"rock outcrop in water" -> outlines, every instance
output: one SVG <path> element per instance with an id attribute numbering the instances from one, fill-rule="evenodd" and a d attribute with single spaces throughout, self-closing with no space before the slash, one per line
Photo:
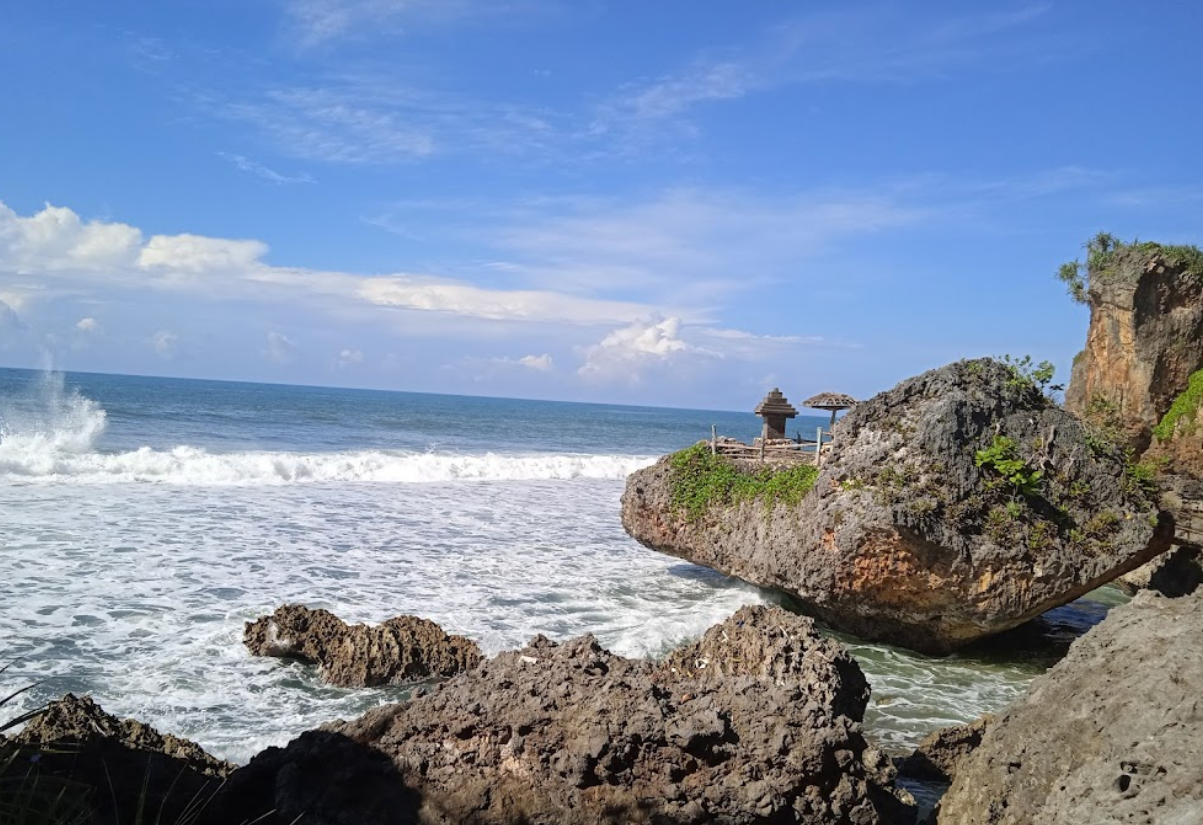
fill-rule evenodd
<path id="1" fill-rule="evenodd" d="M 234 767 L 209 755 L 195 743 L 163 733 L 134 719 L 119 719 L 103 711 L 91 698 L 68 695 L 49 704 L 44 712 L 7 743 L 0 739 L 0 821 L 43 822 L 131 823 L 141 821 L 184 822 L 206 805 Z"/>
<path id="2" fill-rule="evenodd" d="M 329 611 L 285 604 L 272 614 L 245 624 L 244 642 L 253 655 L 293 658 L 320 665 L 321 676 L 331 684 L 349 687 L 404 683 L 436 677 L 446 678 L 477 666 L 483 658 L 476 643 L 466 637 L 446 634 L 436 623 L 415 616 L 401 616 L 390 619 L 378 626 L 348 625 Z"/>
<path id="3" fill-rule="evenodd" d="M 1203 806 L 1203 648 L 1203 593 L 1172 600 L 1146 591 L 1129 604 L 1112 610 L 1107 619 L 1073 644 L 1067 657 L 1033 683 L 1026 697 L 1002 715 L 989 729 L 979 747 L 959 768 L 955 782 L 942 801 L 939 822 L 945 825 L 1044 825 L 1048 823 L 1149 823 L 1173 825 L 1199 822 Z"/>
<path id="4" fill-rule="evenodd" d="M 1065 409 L 1119 430 L 1139 455 L 1149 447 L 1154 431 L 1177 397 L 1187 389 L 1189 376 L 1203 367 L 1203 261 L 1190 255 L 1188 249 L 1148 244 L 1115 244 L 1112 239 L 1096 239 L 1090 244 L 1091 259 L 1079 292 L 1091 310 L 1085 350 L 1076 357 L 1065 397 Z"/>
<path id="5" fill-rule="evenodd" d="M 589 635 L 559 645 L 539 636 L 524 649 L 505 653 L 411 701 L 372 710 L 356 721 L 332 725 L 258 756 L 230 780 L 230 792 L 244 802 L 257 799 L 259 808 L 241 808 L 250 817 L 274 808 L 279 823 L 305 812 L 305 823 L 394 823 L 417 820 L 428 825 L 572 825 L 576 823 L 843 823 L 901 825 L 914 813 L 893 791 L 890 761 L 864 741 L 859 725 L 868 697 L 868 686 L 857 665 L 839 644 L 817 635 L 811 621 L 776 608 L 745 608 L 660 665 L 609 654 Z M 344 764 L 350 759 L 372 763 L 361 779 L 367 792 L 351 795 L 337 775 L 327 780 L 315 766 Z M 285 790 L 307 776 L 299 802 Z M 386 805 L 377 794 L 387 786 L 396 802 Z M 321 790 L 323 781 L 331 783 L 329 798 Z"/>
<path id="6" fill-rule="evenodd" d="M 992 714 L 987 714 L 970 723 L 943 728 L 926 736 L 909 756 L 899 765 L 899 775 L 907 778 L 931 782 L 950 783 L 955 779 L 958 768 L 980 744 L 985 733 L 995 719 Z"/>
<path id="7" fill-rule="evenodd" d="M 622 501 L 622 522 L 628 533 L 647 546 L 795 596 L 805 609 L 841 630 L 938 654 L 1017 625 L 1137 567 L 1168 548 L 1174 525 L 1159 513 L 1152 496 L 1129 472 L 1121 450 L 1093 440 L 1079 420 L 1049 402 L 1030 380 L 1007 365 L 984 359 L 959 362 L 908 380 L 860 405 L 835 426 L 833 447 L 810 492 L 796 504 L 782 498 L 724 499 L 720 482 L 731 474 L 730 466 L 713 475 L 674 465 L 672 456 L 629 477 Z M 699 514 L 681 503 L 704 494 L 712 497 Z M 734 469 L 754 474 L 763 468 L 754 463 Z"/>

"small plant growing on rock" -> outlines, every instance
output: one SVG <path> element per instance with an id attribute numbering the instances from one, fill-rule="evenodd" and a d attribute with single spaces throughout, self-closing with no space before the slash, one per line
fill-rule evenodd
<path id="1" fill-rule="evenodd" d="M 1013 440 L 1005 436 L 996 435 L 990 446 L 975 453 L 975 464 L 980 468 L 986 468 L 996 473 L 1017 492 L 1026 497 L 1038 494 L 1043 477 L 1042 470 L 1030 468 L 1025 460 L 1019 456 L 1017 445 Z"/>
<path id="2" fill-rule="evenodd" d="M 1091 283 L 1116 279 L 1125 267 L 1119 264 L 1137 262 L 1159 255 L 1169 264 L 1181 267 L 1184 274 L 1197 279 L 1203 279 L 1203 251 L 1192 245 L 1171 245 L 1135 240 L 1127 244 L 1110 233 L 1100 232 L 1084 244 L 1086 255 L 1085 263 L 1075 260 L 1062 264 L 1057 271 L 1057 277 L 1066 285 L 1068 293 L 1078 303 L 1087 303 Z"/>
<path id="3" fill-rule="evenodd" d="M 1203 402 L 1203 370 L 1198 370 L 1189 377 L 1187 389 L 1176 398 L 1152 432 L 1158 441 L 1164 442 L 1172 439 L 1180 423 L 1186 429 L 1193 431 L 1201 402 Z"/>
<path id="4" fill-rule="evenodd" d="M 1018 391 L 1034 389 L 1055 402 L 1055 394 L 1064 390 L 1064 385 L 1051 383 L 1055 373 L 1055 367 L 1048 359 L 1034 364 L 1031 354 L 1020 357 L 1013 357 L 1008 354 L 999 358 L 1012 375 L 1007 382 L 1007 387 Z"/>

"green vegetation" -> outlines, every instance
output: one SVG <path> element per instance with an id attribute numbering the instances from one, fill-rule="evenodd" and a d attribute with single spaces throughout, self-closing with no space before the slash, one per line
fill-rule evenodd
<path id="1" fill-rule="evenodd" d="M 1030 355 L 1014 358 L 1008 354 L 1000 357 L 1001 361 L 1011 374 L 1007 382 L 1007 388 L 1015 390 L 1033 389 L 1048 397 L 1064 390 L 1064 384 L 1051 384 L 1055 371 L 1054 365 L 1048 360 L 1035 363 Z"/>
<path id="2" fill-rule="evenodd" d="M 1193 432 L 1200 404 L 1203 400 L 1203 370 L 1199 370 L 1190 376 L 1187 389 L 1175 399 L 1171 406 L 1153 431 L 1154 436 L 1160 441 L 1168 441 L 1173 437 L 1179 422 L 1185 419 L 1189 421 Z"/>
<path id="3" fill-rule="evenodd" d="M 1033 496 L 1038 494 L 1043 477 L 1042 470 L 1030 468 L 1025 460 L 1019 456 L 1016 443 L 1006 436 L 996 435 L 990 447 L 975 452 L 975 464 L 980 468 L 986 468 L 995 472 L 1023 496 Z"/>
<path id="4" fill-rule="evenodd" d="M 808 464 L 779 469 L 767 467 L 753 472 L 743 471 L 731 460 L 723 456 L 712 455 L 708 445 L 702 443 L 675 453 L 670 458 L 671 473 L 670 484 L 672 505 L 676 509 L 684 512 L 689 520 L 698 520 L 711 506 L 736 503 L 760 498 L 768 509 L 777 503 L 796 504 L 811 490 L 818 475 L 818 469 Z"/>
<path id="5" fill-rule="evenodd" d="M 1141 269 L 1140 265 L 1158 254 L 1170 265 L 1181 267 L 1184 273 L 1197 279 L 1203 280 L 1203 251 L 1192 245 L 1166 245 L 1153 242 L 1142 242 L 1135 240 L 1126 244 L 1110 233 L 1101 232 L 1084 244 L 1086 263 L 1076 260 L 1064 263 L 1058 269 L 1057 276 L 1066 286 L 1068 292 L 1075 301 L 1085 304 L 1091 284 L 1118 280 L 1122 278 L 1135 280 Z"/>

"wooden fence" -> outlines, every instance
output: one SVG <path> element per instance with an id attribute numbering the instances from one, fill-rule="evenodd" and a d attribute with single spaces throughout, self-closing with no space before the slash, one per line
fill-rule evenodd
<path id="1" fill-rule="evenodd" d="M 751 445 L 729 437 L 718 435 L 716 428 L 713 424 L 710 445 L 712 454 L 748 460 L 770 461 L 780 463 L 811 463 L 821 467 L 825 453 L 830 449 L 832 434 L 821 427 L 817 428 L 815 439 L 771 439 L 759 438 Z"/>

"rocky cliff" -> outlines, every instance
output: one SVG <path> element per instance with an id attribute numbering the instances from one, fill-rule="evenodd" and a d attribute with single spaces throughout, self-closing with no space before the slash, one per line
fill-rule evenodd
<path id="1" fill-rule="evenodd" d="M 942 802 L 939 822 L 948 825 L 1043 825 L 1047 823 L 1196 823 L 1203 812 L 1203 748 L 1198 737 L 1203 727 L 1203 648 L 1197 643 L 1203 631 L 1203 593 L 1175 600 L 1143 592 L 1131 604 L 1114 609 L 1107 619 L 1075 643 L 1066 658 L 1032 684 L 1028 694 L 987 729 L 980 746 L 958 767 L 954 783 Z"/>
<path id="2" fill-rule="evenodd" d="M 911 379 L 857 407 L 836 426 L 832 451 L 807 494 L 794 499 L 802 478 L 779 484 L 764 480 L 761 496 L 741 496 L 742 476 L 762 474 L 760 466 L 728 466 L 702 448 L 684 452 L 630 476 L 621 504 L 625 530 L 644 545 L 795 596 L 809 612 L 853 634 L 939 654 L 1014 626 L 1134 568 L 1168 548 L 1173 527 L 1169 518 L 1160 518 L 1151 493 L 1131 474 L 1121 450 L 1092 438 L 1079 420 L 1049 402 L 1031 381 L 1008 365 L 984 359 L 956 363 Z"/>
<path id="3" fill-rule="evenodd" d="M 1189 247 L 1172 247 L 1149 243 L 1123 244 L 1103 235 L 1087 244 L 1088 262 L 1076 268 L 1078 280 L 1063 274 L 1071 283 L 1071 290 L 1090 307 L 1090 320 L 1085 349 L 1077 356 L 1065 397 L 1065 408 L 1084 418 L 1116 428 L 1139 454 L 1151 444 L 1153 431 L 1179 395 L 1186 391 L 1190 375 L 1203 367 L 1203 255 Z"/>

